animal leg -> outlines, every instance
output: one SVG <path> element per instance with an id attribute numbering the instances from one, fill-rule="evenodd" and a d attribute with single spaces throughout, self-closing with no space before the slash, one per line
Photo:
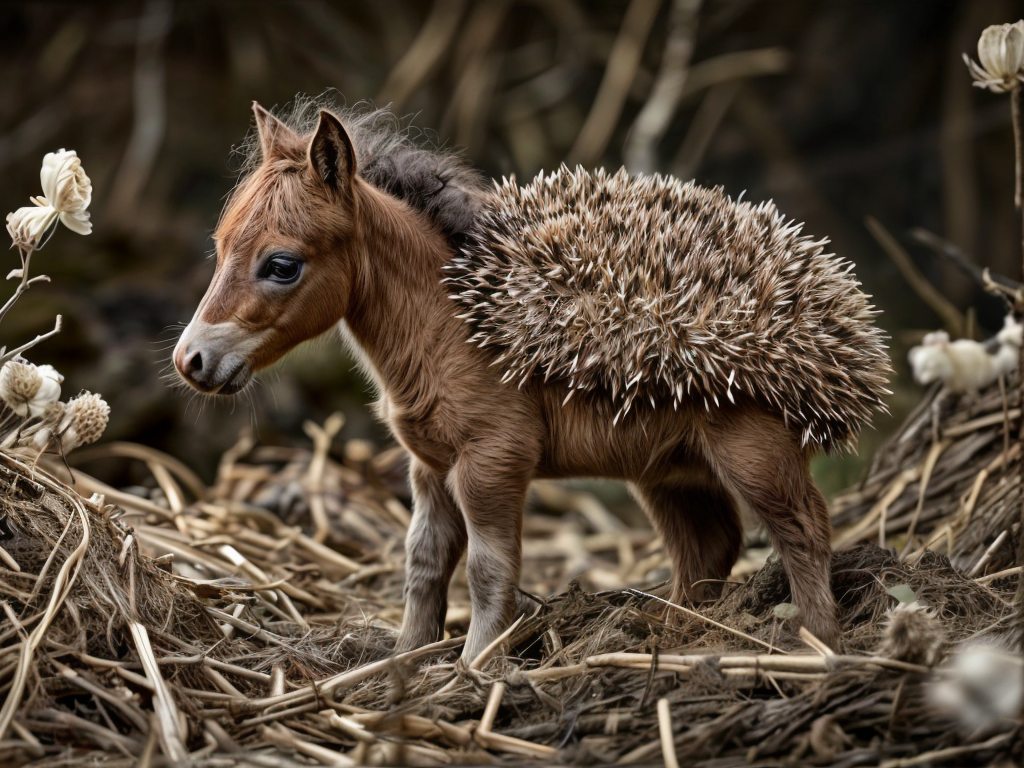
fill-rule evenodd
<path id="1" fill-rule="evenodd" d="M 522 519 L 527 489 L 534 465 L 523 457 L 505 454 L 501 445 L 476 442 L 468 453 L 459 458 L 449 477 L 451 488 L 465 518 L 468 534 L 467 576 L 471 602 L 471 617 L 467 640 L 462 653 L 463 662 L 470 662 L 506 629 L 516 615 L 518 604 L 518 586 L 521 568 L 521 541 Z"/>
<path id="2" fill-rule="evenodd" d="M 742 496 L 765 525 L 790 581 L 793 601 L 800 611 L 800 619 L 807 628 L 826 643 L 837 644 L 840 638 L 835 602 L 831 587 L 831 527 L 827 503 L 811 478 L 808 451 L 800 446 L 798 435 L 768 413 L 741 412 L 709 429 L 705 449 L 713 465 L 725 482 Z"/>
<path id="3" fill-rule="evenodd" d="M 694 583 L 706 579 L 726 579 L 738 557 L 742 541 L 742 531 L 733 500 L 725 489 L 713 481 L 705 483 L 664 483 L 631 485 L 631 490 L 662 537 L 673 564 L 673 582 L 672 601 L 677 603 L 685 600 L 698 601 L 716 598 L 721 592 L 721 585 Z"/>
<path id="4" fill-rule="evenodd" d="M 455 501 L 445 485 L 444 477 L 413 457 L 410 469 L 410 477 L 414 501 L 414 511 L 406 539 L 406 581 L 404 591 L 406 604 L 402 625 L 396 645 L 396 652 L 408 651 L 442 638 L 449 583 L 454 570 L 466 547 L 467 536 L 464 522 Z"/>

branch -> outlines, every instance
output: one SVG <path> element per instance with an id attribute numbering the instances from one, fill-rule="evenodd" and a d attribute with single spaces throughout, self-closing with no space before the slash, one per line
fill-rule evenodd
<path id="1" fill-rule="evenodd" d="M 172 6 L 170 0 L 148 0 L 142 17 L 138 22 L 136 61 L 133 82 L 133 104 L 134 116 L 132 133 L 114 183 L 108 207 L 108 216 L 117 226 L 124 227 L 129 224 L 138 206 L 139 195 L 150 175 L 166 130 L 165 71 L 163 56 L 163 46 L 172 26 Z"/>
<path id="2" fill-rule="evenodd" d="M 649 97 L 634 122 L 628 134 L 624 149 L 625 164 L 631 173 L 651 173 L 657 169 L 657 146 L 675 113 L 685 88 L 694 47 L 700 9 L 702 0 L 674 0 L 670 14 L 668 38 L 658 73 Z"/>
<path id="3" fill-rule="evenodd" d="M 466 0 L 437 0 L 419 33 L 404 55 L 393 68 L 381 89 L 379 100 L 390 101 L 393 111 L 398 114 L 407 100 L 432 73 L 450 47 L 463 15 Z"/>
<path id="4" fill-rule="evenodd" d="M 632 0 L 625 14 L 621 29 L 612 49 L 598 92 L 569 156 L 573 162 L 588 166 L 594 163 L 605 151 L 621 115 L 630 88 L 640 65 L 641 56 L 661 3 L 660 0 Z"/>
<path id="5" fill-rule="evenodd" d="M 62 327 L 62 316 L 57 314 L 54 329 L 46 333 L 38 335 L 32 340 L 23 345 L 0 356 L 0 364 L 12 359 L 43 341 L 54 336 L 60 332 Z"/>
<path id="6" fill-rule="evenodd" d="M 965 327 L 963 315 L 919 270 L 908 253 L 882 224 L 873 217 L 867 216 L 864 223 L 879 244 L 886 252 L 900 271 L 904 278 L 922 300 L 941 318 L 945 327 L 950 334 L 958 337 L 963 334 Z"/>
<path id="7" fill-rule="evenodd" d="M 928 230 L 920 227 L 915 227 L 908 232 L 913 239 L 949 260 L 956 266 L 988 290 L 990 283 L 995 283 L 1013 291 L 1020 290 L 1024 285 L 1005 276 L 992 273 L 976 264 L 962 249 Z"/>

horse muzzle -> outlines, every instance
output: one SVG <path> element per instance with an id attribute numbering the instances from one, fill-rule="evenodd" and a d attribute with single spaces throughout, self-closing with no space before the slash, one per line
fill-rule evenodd
<path id="1" fill-rule="evenodd" d="M 233 395 L 245 388 L 252 377 L 251 355 L 258 346 L 258 338 L 234 323 L 220 323 L 212 324 L 195 320 L 186 327 L 175 348 L 173 360 L 176 370 L 184 381 L 198 391 L 209 394 Z"/>

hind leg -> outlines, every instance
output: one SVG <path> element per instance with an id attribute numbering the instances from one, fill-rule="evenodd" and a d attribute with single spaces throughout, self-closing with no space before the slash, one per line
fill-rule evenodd
<path id="1" fill-rule="evenodd" d="M 707 482 L 669 482 L 632 484 L 631 490 L 662 537 L 673 564 L 673 582 L 672 601 L 678 603 L 686 599 L 693 601 L 713 599 L 720 594 L 721 585 L 694 583 L 706 579 L 726 579 L 736 561 L 741 547 L 742 531 L 735 506 L 727 491 L 709 477 Z"/>
<path id="2" fill-rule="evenodd" d="M 785 427 L 779 419 L 758 411 L 739 411 L 710 427 L 706 436 L 705 450 L 719 476 L 745 500 L 766 527 L 790 581 L 793 601 L 800 611 L 800 619 L 807 628 L 826 643 L 837 644 L 840 637 L 834 597 L 831 590 L 831 525 L 826 501 L 812 480 L 809 468 L 809 452 L 799 445 L 799 435 Z"/>

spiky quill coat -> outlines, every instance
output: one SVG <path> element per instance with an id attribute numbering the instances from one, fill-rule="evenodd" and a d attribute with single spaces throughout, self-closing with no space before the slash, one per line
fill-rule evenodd
<path id="1" fill-rule="evenodd" d="M 459 254 L 446 266 L 447 280 L 474 331 L 471 342 L 494 349 L 507 381 L 521 384 L 536 375 L 563 380 L 571 391 L 604 391 L 619 405 L 616 422 L 643 400 L 655 407 L 697 398 L 709 410 L 744 394 L 775 410 L 809 442 L 828 449 L 850 445 L 875 408 L 882 409 L 890 365 L 883 332 L 872 322 L 876 314 L 852 273 L 853 264 L 822 251 L 825 243 L 801 234 L 802 225 L 785 219 L 772 203 L 733 202 L 720 188 L 709 189 L 667 177 L 562 168 L 522 186 L 507 178 L 491 191 Z"/>

